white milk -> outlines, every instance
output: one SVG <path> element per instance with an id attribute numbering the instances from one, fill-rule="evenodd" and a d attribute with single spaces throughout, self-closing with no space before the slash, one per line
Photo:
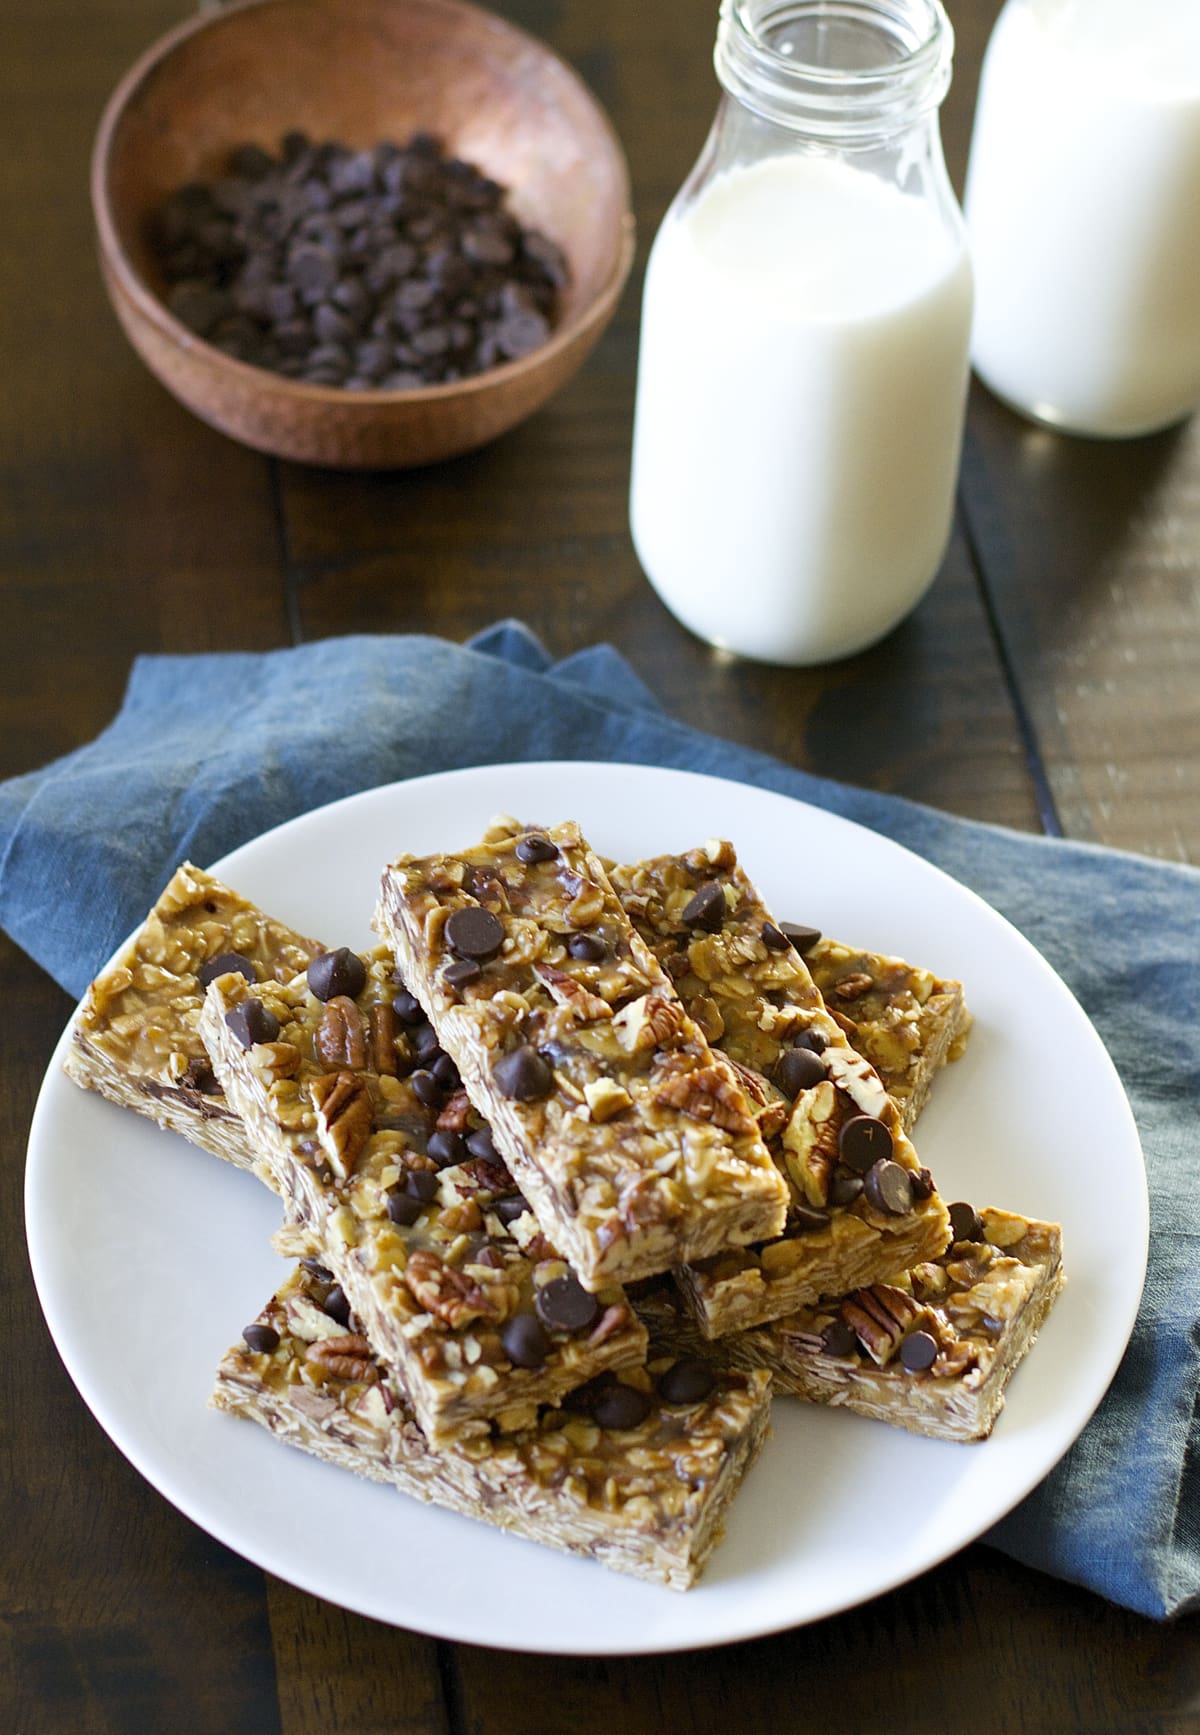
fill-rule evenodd
<path id="1" fill-rule="evenodd" d="M 792 153 L 725 171 L 667 217 L 651 252 L 645 287 L 633 456 L 631 524 L 640 563 L 665 603 L 691 629 L 711 642 L 759 659 L 796 664 L 829 660 L 858 650 L 883 635 L 914 606 L 937 572 L 948 536 L 962 427 L 971 303 L 970 274 L 960 234 L 924 202 L 863 171 L 826 156 Z"/>
<path id="2" fill-rule="evenodd" d="M 1200 0 L 1010 0 L 998 22 L 984 62 L 967 183 L 966 214 L 976 280 L 976 312 L 971 354 L 980 376 L 1002 398 L 1045 421 L 1079 432 L 1111 436 L 1134 435 L 1167 425 L 1200 403 Z"/>

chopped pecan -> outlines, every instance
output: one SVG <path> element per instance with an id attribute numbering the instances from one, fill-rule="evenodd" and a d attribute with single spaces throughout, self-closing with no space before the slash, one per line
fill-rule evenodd
<path id="1" fill-rule="evenodd" d="M 841 1303 L 840 1310 L 842 1317 L 855 1333 L 867 1354 L 880 1366 L 886 1365 L 896 1354 L 904 1338 L 923 1311 L 913 1299 L 901 1290 L 885 1284 L 876 1284 L 870 1288 L 857 1291 Z"/>
<path id="2" fill-rule="evenodd" d="M 859 998 L 874 986 L 873 978 L 865 972 L 859 971 L 850 974 L 833 984 L 832 991 L 838 998 L 849 1001 Z"/>
<path id="3" fill-rule="evenodd" d="M 410 1255 L 404 1276 L 408 1288 L 419 1305 L 454 1330 L 476 1319 L 501 1320 L 502 1310 L 473 1279 L 447 1265 L 433 1251 L 417 1250 Z"/>
<path id="4" fill-rule="evenodd" d="M 342 1071 L 323 1075 L 310 1085 L 311 1100 L 317 1112 L 318 1137 L 335 1174 L 344 1179 L 348 1177 L 371 1134 L 373 1123 L 373 1110 L 369 1091 L 364 1079 L 349 1072 Z"/>
<path id="5" fill-rule="evenodd" d="M 715 1000 L 706 995 L 696 995 L 687 1004 L 687 1011 L 710 1043 L 716 1043 L 724 1033 L 725 1026 L 723 1017 Z"/>
<path id="6" fill-rule="evenodd" d="M 848 1038 L 852 1040 L 858 1034 L 858 1026 L 855 1021 L 835 1007 L 830 1005 L 826 1005 L 826 1011 Z"/>
<path id="7" fill-rule="evenodd" d="M 823 1080 L 807 1091 L 800 1093 L 782 1135 L 782 1143 L 787 1173 L 807 1204 L 821 1209 L 828 1203 L 830 1178 L 838 1157 L 838 1134 L 841 1117 L 836 1088 L 830 1080 Z"/>
<path id="8" fill-rule="evenodd" d="M 623 1303 L 615 1303 L 605 1308 L 599 1320 L 588 1336 L 587 1343 L 590 1348 L 595 1348 L 624 1327 L 630 1320 L 630 1309 Z"/>
<path id="9" fill-rule="evenodd" d="M 304 1359 L 320 1366 L 323 1371 L 345 1381 L 364 1381 L 377 1379 L 377 1370 L 366 1338 L 359 1334 L 351 1333 L 340 1336 L 324 1338 L 308 1344 Z"/>
<path id="10" fill-rule="evenodd" d="M 483 1157 L 468 1159 L 458 1166 L 455 1172 L 455 1188 L 461 1191 L 464 1185 L 468 1193 L 480 1193 L 494 1197 L 503 1195 L 513 1190 L 512 1178 L 502 1160 Z"/>
<path id="11" fill-rule="evenodd" d="M 314 1047 L 319 1060 L 331 1070 L 344 1067 L 359 1070 L 366 1066 L 366 1040 L 362 1016 L 355 1002 L 346 996 L 335 996 L 326 1003 L 314 1036 Z"/>
<path id="12" fill-rule="evenodd" d="M 598 1124 L 608 1121 L 631 1106 L 632 1098 L 625 1088 L 606 1076 L 584 1084 L 584 1093 L 591 1121 Z"/>
<path id="13" fill-rule="evenodd" d="M 534 971 L 557 1003 L 569 1010 L 579 1023 L 611 1019 L 613 1015 L 612 1008 L 602 997 L 591 992 L 585 985 L 555 966 L 539 962 L 534 964 Z"/>
<path id="14" fill-rule="evenodd" d="M 441 1225 L 452 1235 L 477 1231 L 482 1227 L 482 1217 L 479 1205 L 475 1198 L 468 1198 L 452 1205 L 446 1206 L 440 1214 Z"/>
<path id="15" fill-rule="evenodd" d="M 399 1022 L 392 1004 L 382 1002 L 370 1007 L 368 1032 L 369 1044 L 369 1062 L 372 1070 L 381 1075 L 395 1076 L 397 1072 L 396 1038 L 399 1033 Z"/>
<path id="16" fill-rule="evenodd" d="M 726 1070 L 715 1064 L 665 1078 L 655 1086 L 655 1100 L 659 1104 L 676 1107 L 693 1119 L 708 1122 L 736 1135 L 753 1134 L 757 1129 L 741 1089 L 734 1077 Z"/>
<path id="17" fill-rule="evenodd" d="M 460 1132 L 465 1132 L 470 1122 L 471 1106 L 466 1090 L 460 1088 L 449 1097 L 437 1115 L 436 1124 L 438 1130 Z"/>
<path id="18" fill-rule="evenodd" d="M 706 841 L 703 847 L 703 855 L 709 867 L 722 871 L 730 871 L 737 866 L 736 850 L 730 841 L 714 838 Z"/>

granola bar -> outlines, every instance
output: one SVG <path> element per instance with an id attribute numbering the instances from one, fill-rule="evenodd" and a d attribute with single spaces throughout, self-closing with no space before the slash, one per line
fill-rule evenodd
<path id="1" fill-rule="evenodd" d="M 770 1380 L 765 1373 L 710 1370 L 657 1353 L 644 1365 L 599 1380 L 570 1400 L 572 1408 L 543 1410 L 515 1435 L 480 1434 L 447 1451 L 433 1451 L 409 1409 L 394 1399 L 363 1338 L 329 1318 L 329 1279 L 299 1270 L 220 1363 L 212 1405 L 256 1422 L 296 1448 L 406 1493 L 555 1548 L 593 1558 L 613 1569 L 683 1591 L 695 1582 L 722 1533 L 729 1502 L 766 1436 Z"/>
<path id="2" fill-rule="evenodd" d="M 731 843 L 714 840 L 700 849 L 613 869 L 612 882 L 627 913 L 711 1042 L 734 1064 L 755 1104 L 761 1131 L 790 1189 L 790 1208 L 782 1235 L 753 1247 L 730 1247 L 707 1259 L 679 1265 L 677 1278 L 706 1337 L 714 1338 L 780 1317 L 826 1294 L 839 1294 L 880 1281 L 942 1251 L 950 1231 L 946 1209 L 904 1130 L 901 1114 L 870 1062 L 857 1052 L 825 1005 L 801 956 L 739 865 Z"/>
<path id="3" fill-rule="evenodd" d="M 216 1079 L 198 1029 L 205 985 L 215 964 L 242 971 L 259 982 L 291 980 L 322 947 L 263 913 L 224 884 L 187 862 L 175 873 L 139 931 L 92 984 L 75 1019 L 64 1070 L 77 1083 L 139 1113 L 218 1156 L 250 1170 L 262 1169 Z"/>
<path id="4" fill-rule="evenodd" d="M 954 1243 L 938 1260 L 923 1262 L 901 1276 L 801 1310 L 765 1326 L 707 1343 L 669 1285 L 653 1284 L 635 1301 L 653 1335 L 681 1355 L 703 1353 L 722 1366 L 769 1371 L 777 1391 L 850 1410 L 921 1435 L 955 1441 L 979 1440 L 989 1435 L 1004 1404 L 1007 1383 L 1035 1340 L 1063 1284 L 1060 1227 L 988 1207 L 977 1214 L 966 1204 L 952 1205 Z"/>
<path id="5" fill-rule="evenodd" d="M 574 824 L 568 823 L 448 855 L 397 861 L 384 873 L 376 925 L 393 948 L 407 986 L 418 996 L 540 1222 L 588 1285 L 646 1275 L 781 1231 L 788 1192 L 760 1137 L 753 1112 L 733 1067 L 710 1047 L 654 957 L 629 924 L 599 861 Z"/>
<path id="6" fill-rule="evenodd" d="M 374 1351 L 389 1365 L 427 1435 L 438 1442 L 496 1416 L 510 1428 L 603 1370 L 641 1360 L 646 1335 L 616 1284 L 587 1293 L 536 1223 L 411 996 L 396 990 L 391 955 L 381 948 L 363 960 L 347 950 L 323 955 L 290 985 L 251 985 L 240 975 L 220 976 L 209 987 L 200 1027 L 219 1079 L 271 1170 L 292 1222 L 336 1278 Z"/>
<path id="7" fill-rule="evenodd" d="M 936 1072 L 963 1052 L 973 1022 L 959 981 L 942 979 L 899 958 L 858 950 L 819 934 L 803 947 L 802 956 L 824 1001 L 855 1047 L 876 1069 L 888 1093 L 900 1109 L 904 1130 L 910 1133 L 927 1100 Z"/>

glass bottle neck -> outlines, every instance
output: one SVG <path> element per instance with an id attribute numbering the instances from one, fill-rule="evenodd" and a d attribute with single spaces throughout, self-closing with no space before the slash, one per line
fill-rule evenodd
<path id="1" fill-rule="evenodd" d="M 760 119 L 811 140 L 844 147 L 872 147 L 915 128 L 935 114 L 950 83 L 954 35 L 940 0 L 722 0 L 714 58 L 719 81 L 733 101 Z"/>

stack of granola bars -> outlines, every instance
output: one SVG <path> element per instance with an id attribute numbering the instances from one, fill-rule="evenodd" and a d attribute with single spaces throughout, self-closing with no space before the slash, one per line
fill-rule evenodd
<path id="1" fill-rule="evenodd" d="M 729 1502 L 765 1436 L 771 1390 L 850 1408 L 919 1433 L 964 1440 L 985 1437 L 1061 1282 L 1058 1228 L 941 1199 L 909 1136 L 938 1068 L 960 1050 L 970 1025 L 960 985 L 776 920 L 724 841 L 625 867 L 602 862 L 572 822 L 544 829 L 504 820 L 462 853 L 397 860 L 384 871 L 375 924 L 383 945 L 365 956 L 299 936 L 196 868 L 181 867 L 125 952 L 95 981 L 75 1024 L 70 1076 L 262 1177 L 284 1201 L 277 1247 L 299 1264 L 221 1364 L 212 1401 L 319 1457 L 528 1537 L 680 1589 L 695 1581 L 722 1530 Z"/>

